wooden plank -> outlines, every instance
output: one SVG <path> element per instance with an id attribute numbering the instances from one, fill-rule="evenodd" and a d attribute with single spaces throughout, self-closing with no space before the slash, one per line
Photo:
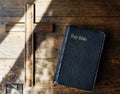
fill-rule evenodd
<path id="1" fill-rule="evenodd" d="M 116 58 L 114 59 L 105 59 L 101 61 L 100 67 L 97 79 L 97 81 L 94 92 L 97 92 L 99 94 L 107 92 L 114 92 L 114 94 L 117 94 L 118 91 L 116 90 L 119 90 L 119 86 L 120 80 L 119 81 L 120 74 L 119 76 L 120 72 L 119 70 L 120 64 L 120 58 Z M 52 79 L 54 75 L 54 72 L 56 68 L 55 69 L 56 65 L 57 67 L 58 59 L 36 59 L 36 75 L 37 73 L 36 78 L 36 83 L 39 83 L 38 87 L 39 86 L 41 86 L 42 89 L 46 88 L 53 89 L 55 91 L 57 89 L 64 89 L 68 87 L 61 86 L 57 86 L 52 84 Z M 83 93 L 87 94 L 84 92 L 83 92 L 80 90 L 69 88 L 69 91 L 73 93 L 76 92 L 78 94 L 80 93 L 85 94 Z M 48 77 L 46 79 L 42 79 L 43 75 L 44 76 Z"/>
<path id="2" fill-rule="evenodd" d="M 38 58 L 35 59 L 36 65 L 36 74 L 37 72 L 39 76 L 39 71 L 40 69 L 38 68 L 43 68 L 48 69 L 49 72 L 51 72 L 53 73 L 49 75 L 53 76 L 54 75 L 55 69 L 57 65 L 58 61 L 58 59 L 36 59 Z M 42 69 L 42 71 L 43 71 L 43 70 Z"/>
<path id="3" fill-rule="evenodd" d="M 68 6 L 70 4 L 70 0 L 53 0 L 50 5 L 51 6 Z"/>
<path id="4" fill-rule="evenodd" d="M 69 9 L 67 8 L 67 6 L 62 6 L 62 7 L 59 6 L 59 7 L 57 6 L 54 7 L 54 6 L 51 6 L 47 8 L 46 12 L 45 9 L 42 9 L 42 7 L 40 5 L 36 5 L 35 14 L 36 14 L 36 17 L 42 17 L 43 16 L 44 17 L 45 16 L 45 17 L 50 17 L 50 16 L 68 16 L 70 12 Z M 44 11 L 45 11 L 45 14 Z M 44 7 L 43 8 L 44 8 Z M 63 8 L 62 8 L 63 7 Z"/>
<path id="5" fill-rule="evenodd" d="M 108 36 L 111 36 L 113 38 L 120 38 L 120 31 L 119 33 L 120 29 L 119 27 L 120 21 L 119 22 L 120 18 L 118 17 L 109 17 L 111 18 L 107 17 L 56 17 L 58 18 L 54 17 L 49 17 L 51 18 L 44 18 L 40 21 L 43 22 L 49 21 L 51 23 L 55 23 L 55 29 L 56 33 L 58 32 L 60 34 L 64 34 L 65 29 L 67 24 L 69 23 L 70 24 L 79 25 L 81 26 L 90 28 L 94 30 L 100 30 L 106 32 Z M 37 17 L 36 20 L 37 22 Z"/>
<path id="6" fill-rule="evenodd" d="M 52 33 L 53 31 L 53 24 L 51 23 L 35 23 L 34 26 L 35 27 L 34 32 L 41 32 Z M 6 25 L 6 32 L 13 32 L 20 31 L 24 32 L 25 30 L 25 24 L 23 23 L 9 23 L 7 24 Z"/>
<path id="7" fill-rule="evenodd" d="M 116 16 L 114 17 L 118 16 L 116 17 L 120 16 L 120 13 L 116 10 L 119 10 L 119 6 L 115 6 L 114 8 L 108 6 L 106 9 L 102 8 L 100 7 L 102 6 L 91 4 L 90 6 L 86 6 L 86 3 L 82 4 L 84 3 L 78 3 L 81 5 L 77 6 L 73 6 L 72 4 L 68 6 L 49 6 L 45 13 L 44 14 L 45 17 L 51 17 L 51 16 L 55 17 L 53 16 L 58 17 L 82 17 L 86 16 L 89 17 L 93 16 L 92 17 L 96 16 L 99 17 L 103 16 L 104 18 L 104 16 L 107 17 L 111 17 Z M 39 6 L 40 5 L 36 6 L 36 17 L 43 16 L 43 14 L 44 10 L 38 7 L 41 7 Z"/>
<path id="8" fill-rule="evenodd" d="M 119 68 L 120 66 L 120 58 L 110 58 L 112 59 L 108 58 L 110 59 L 106 58 L 108 59 L 105 58 L 101 60 L 100 66 L 98 74 L 97 82 L 96 85 L 98 86 L 102 85 L 100 86 L 107 85 L 105 86 L 110 85 L 111 85 L 111 86 L 116 83 L 117 84 L 115 85 L 120 84 L 116 82 L 120 82 L 120 78 L 119 80 L 120 76 L 119 74 L 120 74 Z M 108 83 L 106 83 L 107 80 Z"/>
<path id="9" fill-rule="evenodd" d="M 104 1 L 102 0 L 103 1 L 97 0 L 98 1 L 94 0 L 90 1 L 86 0 L 74 0 L 76 1 L 72 0 L 52 0 L 52 3 L 51 1 L 50 6 L 77 6 L 75 7 L 82 5 L 87 5 L 88 4 L 92 7 L 98 5 L 96 6 L 101 6 L 105 5 L 104 8 L 107 4 L 108 7 L 108 1 L 110 4 L 117 5 L 118 5 L 120 1 L 118 0 L 111 1 L 111 0 Z M 42 0 L 38 1 L 37 0 L 37 4 L 44 5 L 45 2 L 50 1 L 48 0 L 43 0 L 45 1 Z"/>
<path id="10" fill-rule="evenodd" d="M 8 35 L 5 31 L 4 33 L 5 29 L 4 25 L 0 25 L 0 43 L 1 43 L 3 39 L 4 41 L 4 38 Z"/>
<path id="11" fill-rule="evenodd" d="M 56 33 L 52 34 L 46 34 L 45 36 L 42 34 L 37 34 L 39 33 L 35 34 L 35 48 L 36 58 L 58 58 L 59 54 L 60 54 L 60 50 L 62 45 L 63 39 L 64 36 L 62 35 L 57 35 Z M 104 48 L 103 55 L 104 58 L 119 58 L 120 56 L 119 49 L 120 51 L 120 39 L 112 39 L 107 37 Z"/>
<path id="12" fill-rule="evenodd" d="M 58 36 L 54 33 L 48 34 L 37 34 L 39 33 L 35 34 L 35 49 L 47 48 L 51 48 L 52 49 L 54 47 L 58 48 L 61 47 L 63 41 L 63 37 L 65 36 Z"/>
<path id="13" fill-rule="evenodd" d="M 103 0 L 96 0 L 98 1 L 94 0 L 90 1 L 93 2 L 108 2 Z M 115 0 L 115 1 L 108 0 L 110 3 L 110 1 L 113 2 L 119 2 L 119 0 Z M 84 2 L 89 1 L 87 0 L 81 0 L 80 1 Z M 80 2 L 79 1 L 79 0 L 76 0 L 75 1 L 76 2 Z M 75 0 L 71 0 L 72 1 L 73 1 Z"/>
<path id="14" fill-rule="evenodd" d="M 119 33 L 120 29 L 119 27 L 120 21 L 119 22 L 120 18 L 85 18 L 87 17 L 79 18 L 72 18 L 70 17 L 69 19 L 69 17 L 65 18 L 61 17 L 63 18 L 46 18 L 41 21 L 43 22 L 48 21 L 52 23 L 55 23 L 55 28 L 53 29 L 57 32 L 54 32 L 59 34 L 57 35 L 64 35 L 65 29 L 67 24 L 70 23 L 68 24 L 79 25 L 85 27 L 87 27 L 94 30 L 104 31 L 107 35 L 108 36 L 110 36 L 112 38 L 120 38 L 120 31 Z M 72 19 L 70 21 L 70 18 Z M 66 19 L 66 23 L 65 21 Z"/>
<path id="15" fill-rule="evenodd" d="M 89 23 L 94 24 L 98 24 L 103 25 L 101 24 L 106 25 L 106 24 L 115 25 L 111 23 L 116 23 L 116 26 L 118 22 L 119 23 L 120 18 L 118 17 L 56 17 L 52 16 L 50 17 L 43 17 L 41 21 L 40 22 L 45 22 L 49 21 L 49 23 L 62 24 L 74 23 L 83 24 L 88 24 L 86 23 L 91 24 Z M 35 22 L 39 22 L 39 21 L 40 17 L 36 17 L 35 20 Z"/>
<path id="16" fill-rule="evenodd" d="M 23 32 L 13 32 L 7 33 L 2 31 L 0 37 L 0 43 L 1 41 L 0 46 L 0 58 L 19 58 L 17 57 L 22 58 L 24 58 L 24 54 L 21 55 L 21 57 L 19 57 L 20 53 L 23 51 L 24 53 L 23 48 L 24 50 L 25 40 L 25 33 Z"/>
<path id="17" fill-rule="evenodd" d="M 33 86 L 34 84 L 34 44 L 33 46 L 34 42 L 33 38 L 34 40 L 33 30 L 34 26 L 33 28 L 34 18 L 33 20 L 34 16 L 34 12 L 33 14 L 34 9 L 34 5 L 32 4 L 27 4 L 26 9 L 27 13 L 26 14 L 26 18 L 25 29 L 26 33 L 25 42 L 26 42 L 25 49 L 25 73 L 26 71 L 25 76 L 26 76 L 25 81 L 26 86 Z"/>
<path id="18" fill-rule="evenodd" d="M 120 51 L 120 40 L 111 40 L 113 39 L 109 40 L 111 39 L 107 39 L 105 43 L 106 43 L 104 47 L 103 57 L 108 58 L 119 58 L 120 56 L 119 49 Z"/>
<path id="19" fill-rule="evenodd" d="M 111 86 L 104 86 L 104 87 L 101 86 L 101 87 L 98 87 L 95 91 L 96 94 L 106 94 L 106 92 L 110 94 L 119 94 L 120 93 L 120 90 L 119 87 L 113 86 L 112 88 Z M 103 87 L 101 88 L 101 87 Z"/>
<path id="20" fill-rule="evenodd" d="M 36 58 L 58 58 L 60 53 L 60 48 L 62 47 L 54 46 L 56 47 L 51 47 L 50 49 L 49 47 L 43 48 L 38 47 L 40 48 L 37 48 L 36 53 Z M 105 51 L 103 53 L 104 58 L 119 58 L 120 56 L 120 54 L 118 50 L 120 50 L 120 46 L 116 46 L 118 47 L 111 48 L 107 49 L 109 48 L 105 49 Z M 59 43 L 59 45 L 60 45 L 60 44 Z M 111 55 L 111 53 L 112 53 L 112 54 Z"/>
<path id="21" fill-rule="evenodd" d="M 24 8 L 20 8 L 14 7 L 16 8 L 11 7 L 13 8 L 5 7 L 1 7 L 0 10 L 0 16 L 3 17 L 22 17 L 24 14 Z"/>
<path id="22" fill-rule="evenodd" d="M 18 58 L 14 59 L 9 59 L 5 58 L 5 59 L 0 58 L 0 82 L 3 81 L 4 78 L 5 83 L 8 82 L 13 82 L 13 80 L 15 81 L 15 79 L 17 80 L 18 83 L 21 82 L 25 81 L 24 80 L 24 75 L 22 76 L 20 75 L 23 75 L 20 73 L 24 72 L 24 59 L 19 59 L 21 58 L 16 59 Z M 7 78 L 6 76 L 9 76 L 7 75 L 11 76 L 11 78 Z M 16 76 L 15 77 L 15 78 L 14 80 L 13 78 L 12 80 L 12 76 Z M 21 78 L 18 78 L 20 77 L 21 76 Z M 17 79 L 16 77 L 18 77 Z M 6 78 L 6 82 L 5 80 Z M 15 70 L 17 71 L 14 71 Z M 20 71 L 21 70 L 23 71 Z M 20 74 L 17 74 L 18 73 Z"/>
<path id="23" fill-rule="evenodd" d="M 118 0 L 113 0 L 115 1 L 109 0 L 106 1 L 102 0 L 96 0 L 98 1 L 94 0 L 90 1 L 86 0 L 77 0 L 73 1 L 75 0 L 69 0 L 71 1 L 70 4 L 74 6 L 75 5 L 79 5 L 80 3 L 84 4 L 88 4 L 92 5 L 90 4 L 100 5 L 104 7 L 108 7 L 107 6 L 112 5 L 116 5 L 114 6 L 119 5 L 120 1 Z M 109 5 L 106 4 L 108 4 L 109 1 Z M 104 5 L 108 5 L 106 6 L 104 6 Z"/>
<path id="24" fill-rule="evenodd" d="M 66 90 L 66 88 L 62 89 L 54 89 L 56 90 L 48 88 L 49 84 L 46 85 L 46 88 L 41 88 L 43 87 L 41 86 L 45 86 L 43 85 L 42 84 L 37 87 L 42 87 L 40 88 L 36 90 L 30 90 L 34 92 L 37 94 L 39 93 L 42 94 L 48 94 L 46 93 L 53 94 L 70 94 L 68 87 Z M 38 93 L 36 93 L 36 92 L 37 92 Z M 85 93 L 84 92 L 84 94 L 85 94 Z"/>
<path id="25" fill-rule="evenodd" d="M 97 81 L 95 89 L 95 93 L 101 94 L 101 93 L 105 94 L 107 92 L 111 94 L 118 94 L 118 93 L 120 89 L 120 78 L 119 80 L 120 76 L 119 73 L 120 75 L 119 67 L 120 69 L 120 58 L 116 58 L 114 59 L 103 59 L 100 65 L 99 71 L 98 74 Z"/>
<path id="26" fill-rule="evenodd" d="M 13 0 L 7 1 L 9 0 L 3 0 L 5 1 L 1 1 L 1 5 L 0 3 L 1 7 L 24 7 L 25 2 L 29 1 L 27 0 L 21 0 L 16 2 Z M 28 0 L 30 1 L 32 0 Z"/>
<path id="27" fill-rule="evenodd" d="M 17 23 L 15 22 L 19 23 L 18 22 L 22 23 L 26 21 L 25 20 L 23 16 L 22 18 L 20 17 L 0 17 L 0 24 L 7 24 L 9 22 Z"/>
<path id="28" fill-rule="evenodd" d="M 90 25 L 80 24 L 74 24 L 72 25 L 76 25 L 80 26 L 94 30 L 98 31 L 102 31 L 106 33 L 107 37 L 115 39 L 120 39 L 120 37 L 119 26 L 114 25 L 116 26 L 107 25 L 103 26 L 105 25 L 94 25 L 90 24 L 92 25 L 88 24 Z M 61 36 L 62 34 L 63 36 L 66 28 L 66 26 L 68 24 L 62 25 L 64 24 L 58 25 L 56 23 L 56 26 L 55 31 L 57 32 L 55 32 L 57 36 L 60 35 Z"/>
<path id="29" fill-rule="evenodd" d="M 56 34 L 47 34 L 43 37 L 42 38 L 43 34 L 37 34 L 39 33 L 35 34 L 35 55 L 36 53 L 35 57 L 38 58 L 57 58 L 60 52 L 60 48 L 62 44 L 63 36 L 62 37 L 58 37 L 54 35 Z"/>
<path id="30" fill-rule="evenodd" d="M 8 82 L 11 83 L 23 83 L 24 81 L 24 59 L 18 59 L 20 58 L 14 59 L 5 59 L 7 58 L 3 59 L 0 58 L 0 83 L 1 81 L 0 88 L 0 92 L 1 94 L 6 91 L 6 85 Z"/>
<path id="31" fill-rule="evenodd" d="M 109 17 L 111 18 L 107 17 L 109 18 L 103 17 L 57 17 L 59 18 L 53 17 L 49 17 L 51 18 L 43 18 L 41 22 L 45 22 L 48 21 L 52 23 L 55 23 L 55 30 L 54 28 L 57 37 L 58 36 L 64 35 L 65 30 L 66 26 L 69 22 L 69 24 L 79 25 L 81 26 L 90 28 L 90 29 L 103 31 L 107 34 L 107 38 L 109 36 L 111 38 L 120 38 L 120 31 L 119 33 L 120 29 L 119 27 L 120 21 L 119 22 L 120 18 L 118 17 Z"/>
<path id="32" fill-rule="evenodd" d="M 49 82 L 53 80 L 53 78 L 55 72 L 55 68 L 57 64 L 58 60 L 57 62 L 57 59 L 36 59 L 35 61 L 36 63 L 35 68 L 36 66 L 35 72 L 36 76 L 35 74 L 35 83 L 51 83 Z"/>
<path id="33" fill-rule="evenodd" d="M 60 53 L 60 49 L 56 48 L 51 49 L 53 48 L 40 48 L 42 49 L 37 49 L 35 54 L 36 54 L 35 58 L 40 58 L 38 59 L 42 58 L 44 59 L 51 58 L 58 58 L 58 57 Z"/>

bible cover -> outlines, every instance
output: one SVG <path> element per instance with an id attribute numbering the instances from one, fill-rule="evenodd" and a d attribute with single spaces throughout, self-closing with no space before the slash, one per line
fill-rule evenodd
<path id="1" fill-rule="evenodd" d="M 87 29 L 82 27 L 69 25 L 66 28 L 66 30 L 60 55 L 54 78 L 54 83 L 64 85 L 68 87 L 70 87 L 84 90 L 88 91 L 92 91 L 94 87 L 96 79 L 99 66 L 100 59 L 104 43 L 105 38 L 105 34 L 103 32 L 99 31 L 95 31 Z"/>

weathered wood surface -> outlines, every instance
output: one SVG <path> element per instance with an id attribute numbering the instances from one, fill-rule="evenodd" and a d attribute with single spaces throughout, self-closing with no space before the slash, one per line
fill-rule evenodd
<path id="1" fill-rule="evenodd" d="M 97 2 L 93 1 L 73 1 L 69 0 L 71 1 L 67 0 L 69 1 L 65 2 L 63 0 L 63 5 L 60 4 L 58 5 L 52 4 L 55 2 L 53 1 L 52 0 L 51 4 L 47 10 L 44 16 L 48 17 L 52 16 L 59 17 L 63 16 L 64 17 L 80 17 L 89 16 L 87 17 L 94 16 L 100 17 L 103 16 L 109 16 L 107 17 L 116 16 L 120 16 L 119 12 L 119 8 L 120 8 L 118 3 L 120 2 L 116 0 L 114 2 L 110 1 L 109 0 L 109 4 L 108 6 L 108 2 L 100 1 L 95 1 Z M 41 9 L 41 12 L 37 12 L 36 15 L 37 16 L 43 16 L 41 15 L 42 11 Z M 66 2 L 67 4 L 68 5 L 64 5 Z M 105 5 L 107 8 L 107 9 L 104 7 Z M 36 9 L 36 12 L 38 9 L 40 8 Z M 60 2 L 59 0 L 58 4 Z M 86 5 L 88 4 L 89 6 Z"/>
<path id="2" fill-rule="evenodd" d="M 51 32 L 52 34 L 53 30 L 53 24 L 51 23 L 47 23 L 43 22 L 45 23 L 35 23 L 34 22 L 33 27 L 36 27 L 34 31 L 35 32 L 39 32 L 39 33 L 43 32 L 50 33 Z M 18 32 L 16 31 L 21 32 L 25 32 L 25 23 L 19 22 L 21 23 L 7 23 L 5 28 L 7 29 L 4 31 L 9 32 Z"/>
<path id="3" fill-rule="evenodd" d="M 49 21 L 50 22 L 55 23 L 56 27 L 55 28 L 55 33 L 53 34 L 47 34 L 43 37 L 38 37 L 41 35 L 39 34 L 36 35 L 35 43 L 36 47 L 36 59 L 43 59 L 47 60 L 47 62 L 52 62 L 47 59 L 53 58 L 56 60 L 58 60 L 59 55 L 63 38 L 64 33 L 66 24 L 72 24 L 79 25 L 90 28 L 95 30 L 99 30 L 104 31 L 107 35 L 106 43 L 105 46 L 102 58 L 97 80 L 96 87 L 95 86 L 94 94 L 105 94 L 109 93 L 110 94 L 119 94 L 120 92 L 120 75 L 120 69 L 119 71 L 120 63 L 120 55 L 119 51 L 120 45 L 120 28 L 119 30 L 120 19 L 119 8 L 120 4 L 118 0 L 113 1 L 109 0 L 109 4 L 108 5 L 108 1 L 98 1 L 94 0 L 90 1 L 86 0 L 61 0 L 63 1 L 57 0 L 53 0 L 48 8 L 41 21 L 41 22 L 45 22 Z M 54 94 L 58 93 L 62 94 L 89 94 L 88 93 L 73 89 L 67 88 L 63 86 L 56 86 L 52 85 L 49 81 L 53 75 L 49 76 L 49 70 L 46 74 L 50 79 L 48 77 L 48 84 L 39 84 L 40 87 L 41 85 L 45 88 L 50 87 L 55 88 L 50 92 Z M 38 79 L 36 76 L 36 81 L 40 82 L 38 83 L 42 83 L 43 82 L 40 80 L 40 76 L 41 78 L 42 76 L 42 72 L 44 77 L 44 71 L 42 70 L 47 70 L 46 66 L 42 67 L 41 63 L 46 61 L 36 61 L 37 70 L 41 69 L 39 73 L 35 73 L 38 74 L 38 75 Z M 39 18 L 43 15 L 39 12 L 37 12 L 36 15 L 36 22 L 38 21 L 39 23 Z M 56 65 L 56 62 L 52 61 L 54 65 L 53 66 L 53 70 Z M 43 12 L 38 8 L 36 6 L 36 11 L 40 11 Z M 93 94 L 93 91 L 92 93 L 90 93 L 91 94 Z M 49 64 L 53 65 L 50 63 L 49 63 Z M 39 74 L 41 73 L 41 76 L 40 75 Z"/>
<path id="4" fill-rule="evenodd" d="M 34 28 L 34 5 L 32 4 L 28 4 L 26 5 L 26 9 L 27 13 L 26 11 L 26 15 L 25 19 L 26 17 L 25 22 L 25 76 L 26 74 L 25 78 L 25 82 L 26 86 L 33 86 L 34 84 L 34 32 L 33 34 Z"/>
<path id="5" fill-rule="evenodd" d="M 0 16 L 3 17 L 9 17 L 7 16 L 12 17 L 19 17 L 23 16 L 24 10 L 24 8 L 11 8 L 7 7 L 6 9 L 6 7 L 2 7 L 0 10 Z"/>
<path id="6" fill-rule="evenodd" d="M 35 35 L 35 40 L 36 54 L 36 58 L 58 58 L 60 51 L 63 39 L 63 36 L 56 36 L 56 34 L 46 34 L 46 36 L 42 34 L 41 35 L 38 33 L 36 34 Z M 120 40 L 116 39 L 112 39 L 114 40 L 106 40 L 106 41 L 105 45 L 106 44 L 104 48 L 105 48 L 105 51 L 103 52 L 104 58 L 119 58 L 120 56 L 119 49 L 120 51 Z M 51 52 L 52 52 L 54 53 L 51 54 L 47 54 Z M 51 48 L 55 47 L 54 48 L 54 49 Z M 40 42 L 40 46 L 39 44 Z"/>
<path id="7" fill-rule="evenodd" d="M 25 43 L 26 41 L 25 45 L 26 43 L 25 47 L 26 51 L 25 49 L 25 72 L 26 77 L 25 78 L 25 82 L 27 86 L 32 86 L 33 88 L 34 84 L 34 78 L 35 74 L 34 70 L 35 70 L 34 64 L 35 66 L 35 56 L 34 43 L 35 45 L 34 41 L 35 37 L 34 39 L 34 33 L 53 33 L 53 24 L 47 23 L 36 23 L 34 19 L 35 17 L 34 18 L 35 14 L 34 16 L 35 12 L 34 14 L 35 10 L 34 12 L 35 8 L 35 4 L 27 4 L 26 9 L 27 13 L 26 11 L 25 21 L 25 25 L 23 24 L 20 25 L 19 23 L 17 26 L 12 26 L 15 27 L 16 30 L 20 28 L 21 27 L 25 28 L 25 34 L 26 32 L 25 36 L 26 34 L 25 39 L 26 40 Z M 8 24 L 6 25 L 7 31 L 8 32 L 10 31 L 10 27 L 13 25 L 8 25 Z"/>
<path id="8" fill-rule="evenodd" d="M 21 57 L 20 57 L 19 56 L 21 52 L 24 48 L 25 40 L 25 33 L 23 32 L 13 32 L 5 33 L 7 32 L 2 32 L 0 36 L 0 40 L 2 40 L 0 44 L 0 58 L 5 58 L 3 59 L 8 58 L 9 59 L 10 58 L 14 58 L 15 59 L 19 57 L 19 58 L 20 58 L 24 58 L 24 54 L 23 53 Z M 4 38 L 5 37 L 7 38 Z M 18 45 L 19 44 L 21 45 Z"/>
<path id="9" fill-rule="evenodd" d="M 35 46 L 36 74 L 36 78 L 35 83 L 36 81 L 36 88 L 38 85 L 38 94 L 91 94 L 119 94 L 120 92 L 120 51 L 119 53 L 120 47 L 120 26 L 119 28 L 120 22 L 120 0 L 88 0 L 52 0 L 46 12 L 42 14 L 43 10 L 40 8 L 47 2 L 51 0 L 35 0 L 37 1 L 36 10 L 36 19 L 35 17 L 36 22 L 48 22 L 56 24 L 54 29 L 55 33 L 53 34 L 35 34 Z M 107 37 L 100 66 L 100 67 L 94 92 L 91 93 L 83 92 L 79 90 L 69 88 L 62 86 L 57 86 L 53 85 L 52 80 L 55 69 L 57 64 L 58 56 L 59 56 L 64 33 L 66 24 L 75 24 L 97 30 L 101 30 L 107 34 Z M 14 11 L 17 11 L 17 9 L 21 11 L 24 7 L 25 3 L 29 2 L 28 0 L 17 1 L 17 4 L 13 2 L 16 0 L 3 0 L 5 1 L 1 1 L 0 6 L 0 10 L 3 6 L 7 12 L 7 8 L 13 9 L 15 10 L 11 10 L 10 9 L 11 13 L 9 11 L 8 13 L 4 11 L 4 15 L 2 14 L 3 10 L 1 10 L 0 14 L 0 38 L 1 46 L 8 34 L 2 32 L 5 32 L 5 24 L 8 22 L 25 22 L 24 17 L 21 19 L 22 16 L 20 12 L 15 16 L 14 14 L 10 14 Z M 11 38 L 9 38 L 10 41 L 6 42 L 6 46 L 8 42 L 11 44 Z M 34 2 L 34 0 L 31 0 L 30 2 Z M 45 78 L 47 79 L 40 79 L 42 78 L 46 77 Z M 41 21 L 39 19 L 42 17 Z M 21 16 L 17 15 L 20 14 Z M 20 48 L 17 49 L 21 49 L 21 46 Z M 15 34 L 19 32 L 14 33 Z M 14 72 L 13 75 L 15 75 Z M 2 61 L 2 56 L 1 59 Z"/>
<path id="10" fill-rule="evenodd" d="M 21 58 L 15 59 L 10 59 L 4 58 L 6 59 L 1 58 L 0 61 L 0 94 L 5 94 L 6 85 L 8 82 L 11 83 L 24 83 L 24 59 L 19 59 Z"/>

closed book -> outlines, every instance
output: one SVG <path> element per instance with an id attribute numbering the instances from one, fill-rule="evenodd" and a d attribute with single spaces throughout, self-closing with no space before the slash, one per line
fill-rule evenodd
<path id="1" fill-rule="evenodd" d="M 64 37 L 63 44 L 62 46 L 60 55 L 58 63 L 55 74 L 53 82 L 57 84 L 63 85 L 69 87 L 80 89 L 88 91 L 92 91 L 94 88 L 96 80 L 97 74 L 99 68 L 100 60 L 103 48 L 105 38 L 105 34 L 104 33 L 100 31 L 96 31 L 92 30 L 77 26 L 67 25 Z"/>

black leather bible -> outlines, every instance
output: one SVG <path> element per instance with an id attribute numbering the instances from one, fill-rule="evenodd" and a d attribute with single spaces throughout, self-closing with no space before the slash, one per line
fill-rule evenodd
<path id="1" fill-rule="evenodd" d="M 63 85 L 69 87 L 80 89 L 88 91 L 92 91 L 94 88 L 96 79 L 99 66 L 100 62 L 100 59 L 103 48 L 105 38 L 105 34 L 103 32 L 99 31 L 90 30 L 82 27 L 69 25 L 66 28 L 66 30 L 60 55 L 58 63 L 55 74 L 54 79 L 54 83 Z"/>

